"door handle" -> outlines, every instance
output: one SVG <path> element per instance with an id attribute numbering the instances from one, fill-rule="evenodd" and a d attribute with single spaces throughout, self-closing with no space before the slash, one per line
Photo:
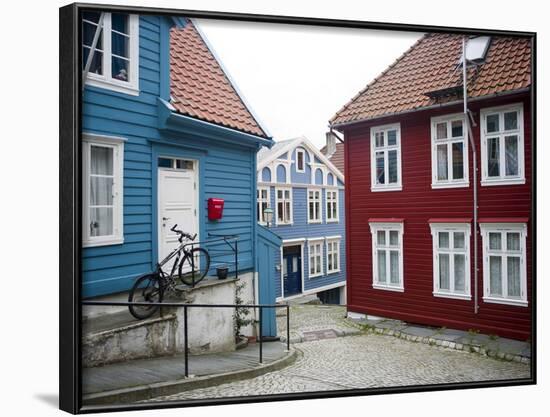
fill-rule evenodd
<path id="1" fill-rule="evenodd" d="M 163 217 L 162 220 L 165 221 L 169 220 L 171 218 L 165 217 Z"/>

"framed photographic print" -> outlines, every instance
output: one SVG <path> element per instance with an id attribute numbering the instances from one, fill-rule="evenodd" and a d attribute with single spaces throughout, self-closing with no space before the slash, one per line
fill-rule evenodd
<path id="1" fill-rule="evenodd" d="M 503 386 L 535 383 L 536 239 L 535 185 L 536 125 L 536 33 L 382 23 L 72 3 L 60 9 L 60 187 L 60 409 L 73 413 Z"/>

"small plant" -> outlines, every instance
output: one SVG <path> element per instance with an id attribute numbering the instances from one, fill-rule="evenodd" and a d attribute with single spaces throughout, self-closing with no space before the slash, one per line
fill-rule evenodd
<path id="1" fill-rule="evenodd" d="M 234 332 L 236 340 L 239 340 L 241 329 L 244 327 L 254 323 L 254 319 L 249 317 L 251 313 L 250 309 L 245 307 L 237 307 L 233 316 L 234 322 Z M 236 286 L 235 297 L 235 305 L 239 306 L 245 304 L 242 298 L 242 293 L 246 285 L 246 282 L 239 281 Z"/>
<path id="2" fill-rule="evenodd" d="M 498 339 L 499 337 L 498 335 L 494 334 L 490 334 L 488 335 L 489 339 L 494 341 Z"/>
<path id="3" fill-rule="evenodd" d="M 481 332 L 477 329 L 469 329 L 468 332 L 469 335 L 473 337 L 474 336 L 478 335 Z"/>

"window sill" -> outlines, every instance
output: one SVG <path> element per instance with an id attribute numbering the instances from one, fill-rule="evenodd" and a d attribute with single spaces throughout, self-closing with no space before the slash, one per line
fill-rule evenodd
<path id="1" fill-rule="evenodd" d="M 339 223 L 339 219 L 335 219 L 333 220 L 326 220 L 326 223 Z"/>
<path id="2" fill-rule="evenodd" d="M 82 243 L 82 247 L 85 248 L 93 247 L 106 246 L 123 244 L 124 242 L 124 238 L 111 238 L 113 239 L 97 240 L 89 241 L 85 241 Z"/>
<path id="3" fill-rule="evenodd" d="M 481 186 L 494 186 L 515 185 L 524 185 L 525 183 L 525 178 L 503 178 L 505 179 L 498 178 L 500 179 L 492 179 L 494 180 L 487 179 L 483 179 L 481 182 Z"/>
<path id="4" fill-rule="evenodd" d="M 371 192 L 383 192 L 398 191 L 402 191 L 402 187 L 400 184 L 399 186 L 383 187 L 375 187 L 371 186 Z"/>
<path id="5" fill-rule="evenodd" d="M 340 273 L 342 271 L 339 269 L 337 270 L 335 270 L 327 271 L 327 275 L 332 275 Z"/>
<path id="6" fill-rule="evenodd" d="M 276 223 L 275 226 L 291 226 L 294 224 L 291 222 L 289 223 Z"/>
<path id="7" fill-rule="evenodd" d="M 435 297 L 446 298 L 456 299 L 470 301 L 471 299 L 471 295 L 467 294 L 457 294 L 451 293 L 437 292 L 433 292 L 433 296 Z"/>
<path id="8" fill-rule="evenodd" d="M 308 224 L 322 224 L 322 220 L 320 220 L 312 221 L 308 220 Z"/>
<path id="9" fill-rule="evenodd" d="M 86 81 L 86 85 L 105 89 L 121 93 L 135 96 L 139 96 L 139 88 L 128 83 L 117 82 L 113 81 L 109 81 L 105 79 L 91 78 L 91 74 L 89 74 L 89 77 Z"/>
<path id="10" fill-rule="evenodd" d="M 509 299 L 501 298 L 487 297 L 483 297 L 483 301 L 486 303 L 502 304 L 516 306 L 523 307 L 527 307 L 529 302 L 522 300 Z"/>
<path id="11" fill-rule="evenodd" d="M 373 284 L 373 288 L 375 289 L 392 291 L 397 292 L 404 292 L 404 287 L 388 286 L 377 284 Z"/>
<path id="12" fill-rule="evenodd" d="M 319 273 L 314 275 L 309 275 L 310 280 L 312 278 L 316 278 L 324 276 L 324 274 L 323 273 Z"/>
<path id="13" fill-rule="evenodd" d="M 432 189 L 436 189 L 457 188 L 468 188 L 470 184 L 469 185 L 469 181 L 467 182 L 459 182 L 439 183 L 432 183 L 431 186 Z"/>

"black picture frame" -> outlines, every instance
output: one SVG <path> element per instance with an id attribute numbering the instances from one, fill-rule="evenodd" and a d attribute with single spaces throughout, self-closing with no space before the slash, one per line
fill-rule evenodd
<path id="1" fill-rule="evenodd" d="M 59 55 L 60 75 L 59 82 L 60 110 L 59 117 L 60 139 L 60 176 L 59 180 L 60 194 L 59 208 L 60 212 L 59 305 L 59 409 L 74 414 L 97 412 L 167 408 L 258 402 L 338 397 L 475 388 L 482 388 L 537 384 L 537 354 L 536 350 L 537 268 L 536 258 L 537 224 L 536 201 L 537 121 L 537 75 L 536 71 L 537 33 L 473 28 L 451 27 L 313 18 L 293 16 L 278 16 L 161 8 L 73 3 L 59 9 L 59 25 L 60 46 Z M 177 401 L 155 403 L 82 407 L 81 354 L 80 340 L 81 336 L 81 224 L 82 210 L 80 129 L 82 84 L 80 66 L 81 58 L 78 22 L 79 13 L 85 9 L 131 12 L 143 14 L 169 15 L 249 22 L 294 24 L 312 26 L 390 30 L 405 32 L 423 32 L 469 34 L 505 35 L 529 38 L 532 43 L 531 126 L 532 159 L 531 164 L 532 186 L 532 231 L 531 235 L 533 276 L 530 308 L 532 316 L 531 363 L 531 378 L 516 380 L 394 387 L 286 394 L 232 398 Z"/>

